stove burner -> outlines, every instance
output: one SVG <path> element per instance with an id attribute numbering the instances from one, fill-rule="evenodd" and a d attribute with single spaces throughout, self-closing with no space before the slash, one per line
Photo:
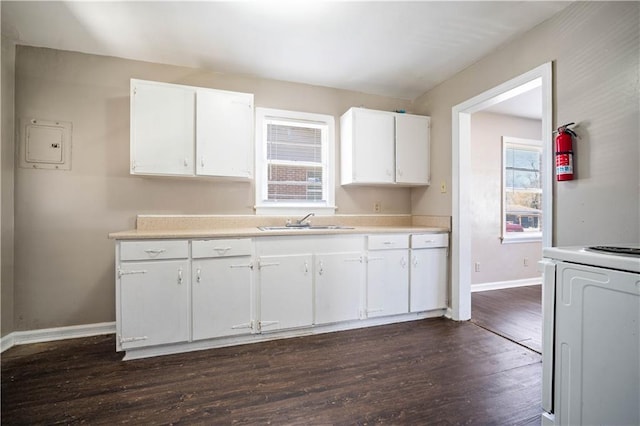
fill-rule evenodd
<path id="1" fill-rule="evenodd" d="M 640 247 L 627 247 L 605 246 L 593 246 L 588 248 L 591 250 L 622 255 L 633 256 L 640 256 Z"/>

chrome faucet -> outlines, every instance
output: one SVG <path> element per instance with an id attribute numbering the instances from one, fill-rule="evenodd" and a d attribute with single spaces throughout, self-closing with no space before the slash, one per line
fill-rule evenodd
<path id="1" fill-rule="evenodd" d="M 291 223 L 289 219 L 289 222 L 288 220 L 286 226 L 295 227 L 301 227 L 310 226 L 310 224 L 307 219 L 312 216 L 315 216 L 315 212 L 314 214 L 313 212 L 308 214 L 294 223 Z"/>
<path id="2" fill-rule="evenodd" d="M 314 214 L 313 212 L 308 214 L 301 219 L 297 221 L 297 224 L 301 225 L 304 224 L 307 219 L 312 216 L 315 216 L 315 212 Z"/>

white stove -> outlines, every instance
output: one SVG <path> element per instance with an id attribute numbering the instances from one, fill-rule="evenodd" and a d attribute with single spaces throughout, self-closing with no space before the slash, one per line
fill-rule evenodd
<path id="1" fill-rule="evenodd" d="M 540 264 L 543 274 L 543 392 L 542 405 L 544 412 L 542 418 L 543 425 L 603 424 L 612 425 L 640 425 L 640 280 L 640 244 L 632 244 L 600 245 L 581 247 L 545 248 Z"/>
<path id="2" fill-rule="evenodd" d="M 597 245 L 586 247 L 556 247 L 543 249 L 543 257 L 586 265 L 632 272 L 640 272 L 640 242 L 633 244 Z"/>

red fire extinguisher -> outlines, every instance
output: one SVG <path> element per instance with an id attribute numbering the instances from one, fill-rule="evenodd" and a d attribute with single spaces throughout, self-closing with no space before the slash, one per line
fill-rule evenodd
<path id="1" fill-rule="evenodd" d="M 556 150 L 555 156 L 556 162 L 556 173 L 557 181 L 562 181 L 573 180 L 574 175 L 573 166 L 573 158 L 572 139 L 578 135 L 572 130 L 567 127 L 576 123 L 569 123 L 559 127 L 557 130 L 557 135 L 555 140 Z"/>

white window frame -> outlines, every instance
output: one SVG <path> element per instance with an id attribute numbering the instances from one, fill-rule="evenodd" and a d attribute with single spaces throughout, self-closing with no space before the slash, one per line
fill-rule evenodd
<path id="1" fill-rule="evenodd" d="M 255 164 L 256 169 L 255 200 L 255 209 L 257 215 L 300 215 L 312 212 L 317 215 L 333 215 L 336 209 L 335 202 L 335 118 L 329 115 L 258 107 L 254 110 L 256 115 Z M 323 202 L 303 201 L 268 201 L 268 166 L 266 144 L 267 124 L 274 121 L 281 121 L 290 123 L 297 122 L 322 129 L 322 160 L 323 174 L 326 178 L 323 184 Z"/>
<path id="2" fill-rule="evenodd" d="M 542 160 L 542 141 L 538 140 L 519 138 L 504 136 L 502 138 L 502 174 L 501 191 L 502 195 L 501 206 L 501 240 L 503 244 L 515 243 L 542 242 L 542 230 L 537 232 L 506 232 L 506 207 L 506 195 L 507 191 L 506 186 L 506 153 L 508 147 L 519 147 L 530 150 L 533 147 L 538 149 Z M 532 191 L 541 193 L 541 198 L 544 203 L 544 200 L 541 181 L 541 187 L 539 191 Z M 539 220 L 540 227 L 544 225 L 543 216 Z M 540 175 L 542 180 L 542 167 L 545 165 L 541 165 Z"/>

